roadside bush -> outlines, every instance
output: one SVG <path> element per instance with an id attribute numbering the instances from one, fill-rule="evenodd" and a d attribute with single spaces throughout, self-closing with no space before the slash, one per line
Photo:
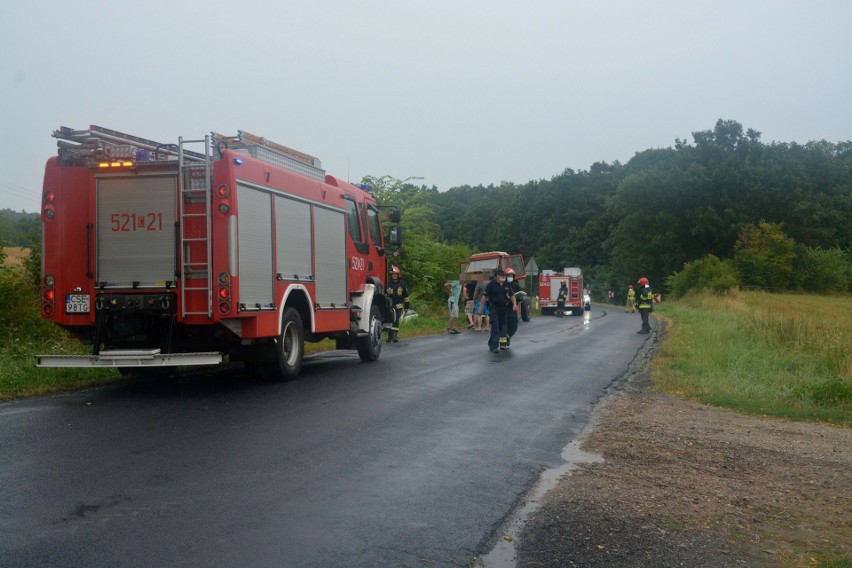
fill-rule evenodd
<path id="1" fill-rule="evenodd" d="M 813 248 L 803 245 L 798 245 L 797 248 L 791 285 L 794 289 L 811 293 L 832 293 L 849 291 L 852 274 L 852 267 L 849 263 L 850 255 L 838 248 L 824 250 L 819 247 Z"/>
<path id="2" fill-rule="evenodd" d="M 709 290 L 719 295 L 739 286 L 739 280 L 732 262 L 728 260 L 721 260 L 712 254 L 705 257 L 685 264 L 683 270 L 667 277 L 666 282 L 667 287 L 675 298 L 683 297 L 688 291 L 696 291 Z"/>
<path id="3" fill-rule="evenodd" d="M 31 284 L 31 276 L 25 268 L 18 266 L 5 266 L 0 269 L 0 327 L 13 338 L 39 341 L 57 337 L 57 328 L 40 318 L 40 306 L 38 289 Z"/>
<path id="4" fill-rule="evenodd" d="M 762 220 L 758 224 L 745 227 L 735 243 L 733 261 L 743 285 L 778 290 L 789 289 L 795 255 L 795 241 L 783 234 L 783 225 Z"/>

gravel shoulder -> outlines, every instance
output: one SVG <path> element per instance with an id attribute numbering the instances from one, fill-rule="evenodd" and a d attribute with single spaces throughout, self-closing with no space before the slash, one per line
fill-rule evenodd
<path id="1" fill-rule="evenodd" d="M 603 456 L 604 462 L 580 464 L 543 497 L 539 507 L 526 522 L 516 543 L 517 567 L 691 567 L 852 565 L 852 429 L 743 415 L 654 392 L 644 367 L 613 386 L 613 393 L 602 400 L 580 442 L 582 450 Z"/>

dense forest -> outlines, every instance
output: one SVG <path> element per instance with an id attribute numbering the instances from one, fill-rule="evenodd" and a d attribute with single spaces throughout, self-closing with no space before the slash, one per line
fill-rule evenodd
<path id="1" fill-rule="evenodd" d="M 445 192 L 388 176 L 363 178 L 381 203 L 397 205 L 403 211 L 404 245 L 394 261 L 401 267 L 420 302 L 436 302 L 443 297 L 443 281 L 457 277 L 458 263 L 473 252 L 501 250 L 534 258 L 541 269 L 581 266 L 595 301 L 604 299 L 607 290 L 616 290 L 617 298 L 642 275 L 648 277 L 656 290 L 666 293 L 701 285 L 702 280 L 714 279 L 722 290 L 737 285 L 776 289 L 847 293 L 852 279 L 852 142 L 763 143 L 759 133 L 732 120 L 719 120 L 713 129 L 693 133 L 693 141 L 675 140 L 673 147 L 640 151 L 625 164 L 596 162 L 586 171 L 567 170 L 551 178 L 520 184 L 455 187 Z M 39 216 L 5 210 L 0 211 L 0 246 L 32 246 L 38 244 Z"/>
<path id="2" fill-rule="evenodd" d="M 9 209 L 4 209 L 0 211 L 0 246 L 5 247 L 9 246 L 22 247 L 29 247 L 38 242 L 40 238 L 41 226 L 40 218 L 38 213 L 17 212 Z"/>
<path id="3" fill-rule="evenodd" d="M 668 279 L 688 263 L 710 256 L 719 259 L 734 259 L 744 234 L 750 228 L 762 229 L 765 238 L 779 237 L 794 247 L 795 256 L 789 261 L 795 273 L 796 259 L 812 253 L 829 253 L 845 262 L 846 282 L 832 288 L 848 289 L 852 227 L 852 142 L 762 143 L 759 132 L 744 129 L 737 121 L 719 120 L 713 129 L 693 133 L 693 143 L 676 139 L 674 147 L 640 151 L 627 163 L 594 163 L 588 171 L 566 170 L 550 179 L 515 185 L 460 187 L 442 193 L 424 188 L 432 207 L 431 222 L 441 229 L 441 236 L 449 243 L 462 243 L 474 250 L 502 250 L 534 257 L 539 268 L 581 267 L 598 301 L 608 289 L 621 291 L 642 276 L 647 276 L 658 290 L 664 290 Z M 808 290 L 808 276 L 794 273 L 777 287 Z M 766 245 L 751 241 L 754 248 Z"/>

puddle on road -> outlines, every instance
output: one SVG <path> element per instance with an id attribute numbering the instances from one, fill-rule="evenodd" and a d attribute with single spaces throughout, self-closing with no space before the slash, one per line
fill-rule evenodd
<path id="1" fill-rule="evenodd" d="M 580 463 L 599 463 L 604 461 L 602 456 L 582 451 L 578 446 L 578 442 L 573 442 L 563 449 L 561 456 L 566 462 L 561 466 L 544 471 L 522 506 L 502 530 L 500 538 L 492 551 L 480 558 L 483 568 L 517 568 L 515 544 L 518 540 L 524 526 L 532 514 L 541 507 L 541 500 L 545 494 L 556 487 L 561 478 Z"/>

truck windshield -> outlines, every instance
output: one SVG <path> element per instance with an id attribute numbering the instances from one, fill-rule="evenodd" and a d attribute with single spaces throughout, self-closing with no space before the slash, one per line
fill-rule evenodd
<path id="1" fill-rule="evenodd" d="M 491 271 L 495 270 L 498 266 L 499 258 L 494 258 L 477 260 L 471 261 L 467 269 L 467 273 L 476 273 L 486 271 Z"/>

